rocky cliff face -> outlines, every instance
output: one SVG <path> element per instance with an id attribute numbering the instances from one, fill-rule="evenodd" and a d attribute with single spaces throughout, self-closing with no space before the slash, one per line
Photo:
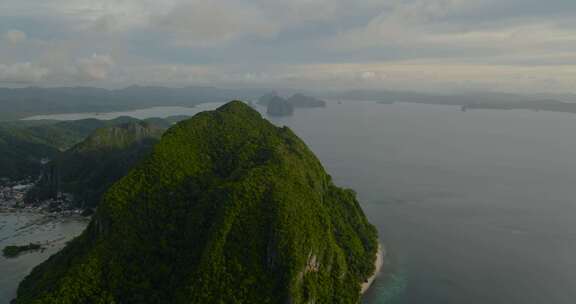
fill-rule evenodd
<path id="1" fill-rule="evenodd" d="M 378 246 L 376 230 L 366 219 L 352 191 L 336 187 L 316 157 L 290 129 L 276 127 L 261 117 L 259 113 L 238 100 L 227 104 L 214 111 L 201 113 L 170 128 L 147 157 L 110 188 L 85 232 L 59 253 L 34 269 L 19 287 L 16 303 L 358 303 L 360 296 L 360 285 L 374 273 L 374 262 Z"/>
<path id="2" fill-rule="evenodd" d="M 273 116 L 288 116 L 293 114 L 294 110 L 294 108 L 292 104 L 288 102 L 284 98 L 276 96 L 270 99 L 267 105 L 267 114 Z"/>
<path id="3" fill-rule="evenodd" d="M 125 124 L 98 129 L 82 142 L 57 156 L 54 160 L 47 164 L 39 182 L 28 194 L 26 199 L 28 203 L 57 198 L 61 192 L 69 193 L 74 196 L 74 204 L 81 208 L 94 208 L 101 199 L 103 193 L 115 182 L 127 173 L 131 167 L 151 151 L 153 146 L 159 139 L 164 130 L 148 123 L 140 121 L 136 121 Z"/>
<path id="4" fill-rule="evenodd" d="M 136 144 L 142 143 L 151 138 L 159 139 L 164 131 L 164 129 L 143 121 L 137 121 L 120 125 L 98 129 L 85 140 L 81 143 L 75 146 L 68 151 L 71 153 L 85 153 L 109 150 L 119 150 L 128 148 Z"/>

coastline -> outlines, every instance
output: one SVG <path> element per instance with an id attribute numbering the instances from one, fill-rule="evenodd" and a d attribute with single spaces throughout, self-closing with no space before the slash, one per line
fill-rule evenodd
<path id="1" fill-rule="evenodd" d="M 64 210 L 57 212 L 51 212 L 45 209 L 41 208 L 32 208 L 10 207 L 3 207 L 0 201 L 0 216 L 4 215 L 37 216 L 44 221 L 48 220 L 72 220 L 89 222 L 92 216 L 88 215 L 82 215 L 82 210 L 78 209 L 70 209 Z"/>
<path id="2" fill-rule="evenodd" d="M 361 286 L 361 295 L 365 293 L 371 286 L 376 278 L 379 274 L 381 270 L 384 263 L 385 251 L 380 242 L 378 245 L 378 250 L 376 254 L 376 258 L 374 263 L 375 265 L 375 269 L 374 274 L 365 281 Z"/>
<path id="3" fill-rule="evenodd" d="M 34 268 L 64 247 L 66 243 L 83 232 L 90 218 L 74 214 L 65 214 L 42 212 L 37 212 L 31 209 L 19 209 L 11 212 L 0 212 L 0 267 L 3 271 L 3 275 L 0 279 L 0 303 L 8 303 L 15 298 L 18 285 L 30 272 Z M 2 255 L 3 249 L 7 246 L 19 246 L 31 243 L 38 244 L 44 249 L 24 252 L 16 258 L 7 258 Z"/>

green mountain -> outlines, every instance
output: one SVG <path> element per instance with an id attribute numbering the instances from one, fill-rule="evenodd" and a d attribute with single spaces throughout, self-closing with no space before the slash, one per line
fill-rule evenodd
<path id="1" fill-rule="evenodd" d="M 42 166 L 42 160 L 46 158 L 51 158 L 58 154 L 58 149 L 48 145 L 42 141 L 28 133 L 18 130 L 7 128 L 0 126 L 0 178 L 21 179 L 28 177 L 37 175 L 40 171 Z"/>
<path id="2" fill-rule="evenodd" d="M 61 150 L 65 150 L 84 140 L 86 137 L 97 129 L 108 126 L 112 126 L 129 122 L 137 121 L 137 119 L 129 117 L 121 117 L 111 120 L 86 119 L 71 121 L 64 121 L 33 126 L 31 126 L 25 130 L 46 144 Z"/>
<path id="3" fill-rule="evenodd" d="M 94 207 L 101 199 L 103 193 L 115 182 L 125 175 L 134 164 L 140 160 L 151 151 L 153 146 L 161 136 L 165 129 L 143 121 L 137 121 L 98 129 L 84 141 L 59 155 L 46 166 L 41 178 L 37 184 L 27 195 L 27 202 L 40 201 L 57 197 L 60 192 L 73 194 L 75 206 L 87 208 Z"/>
<path id="4" fill-rule="evenodd" d="M 16 303 L 297 303 L 358 303 L 360 296 L 360 285 L 374 273 L 374 263 L 377 250 L 377 231 L 366 219 L 352 190 L 341 189 L 334 185 L 318 160 L 305 144 L 287 127 L 275 127 L 243 102 L 233 101 L 211 112 L 203 112 L 170 128 L 149 155 L 108 190 L 87 229 L 61 251 L 34 269 L 19 286 Z"/>
<path id="5" fill-rule="evenodd" d="M 53 159 L 63 151 L 69 149 L 82 141 L 93 132 L 98 129 L 127 123 L 141 121 L 135 118 L 125 116 L 110 120 L 87 119 L 71 121 L 13 121 L 0 123 L 0 178 L 19 179 L 30 177 L 35 178 L 40 175 L 42 168 L 41 159 Z M 144 120 L 150 124 L 166 129 L 174 123 L 187 118 L 184 116 L 174 116 L 166 118 L 151 118 Z"/>
<path id="6" fill-rule="evenodd" d="M 94 153 L 126 149 L 131 147 L 135 144 L 140 144 L 150 138 L 159 138 L 164 131 L 160 126 L 154 125 L 144 121 L 137 121 L 110 127 L 101 128 L 97 130 L 81 143 L 72 148 L 68 152 L 77 154 L 88 153 Z"/>
<path id="7" fill-rule="evenodd" d="M 136 119 L 130 118 L 121 118 L 113 120 L 107 121 L 92 119 L 62 122 L 46 121 L 36 122 L 18 121 L 0 123 L 0 178 L 19 179 L 30 177 L 36 178 L 41 173 L 42 167 L 42 160 L 52 159 L 58 155 L 60 151 L 68 148 L 81 141 L 92 132 L 96 129 L 109 125 L 114 125 Z"/>

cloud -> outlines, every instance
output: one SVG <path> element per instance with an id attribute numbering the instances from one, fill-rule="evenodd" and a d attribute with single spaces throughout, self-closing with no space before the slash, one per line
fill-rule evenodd
<path id="1" fill-rule="evenodd" d="M 564 54 L 576 48 L 576 35 L 574 15 L 567 15 L 560 11 L 550 15 L 538 16 L 531 11 L 516 15 L 511 10 L 505 19 L 503 11 L 515 8 L 522 12 L 522 2 L 515 0 L 500 1 L 492 0 L 407 0 L 397 2 L 364 24 L 341 32 L 322 41 L 322 47 L 342 52 L 353 52 L 360 57 L 366 58 L 375 53 L 392 54 L 382 59 L 399 61 L 421 59 L 450 63 L 457 61 L 464 63 L 508 64 L 519 63 L 521 58 L 533 58 L 532 62 L 524 60 L 522 64 L 545 64 L 553 62 L 552 58 L 556 57 L 555 62 L 562 63 L 562 58 L 569 58 Z M 566 65 L 572 61 L 563 61 Z"/>
<path id="2" fill-rule="evenodd" d="M 340 33 L 336 36 L 327 40 L 327 46 L 332 47 L 349 49 L 373 47 L 384 47 L 394 45 L 411 45 L 438 33 L 457 31 L 450 23 L 446 23 L 445 19 L 457 15 L 467 13 L 487 4 L 490 0 L 418 0 L 414 1 L 396 1 L 394 5 L 373 18 L 366 24 Z"/>
<path id="3" fill-rule="evenodd" d="M 381 1 L 369 0 L 354 2 L 343 0 L 304 0 L 282 1 L 254 0 L 125 0 L 52 0 L 48 3 L 23 2 L 19 0 L 4 0 L 5 4 L 0 4 L 0 16 L 15 16 L 56 20 L 59 24 L 64 24 L 73 32 L 123 34 L 129 34 L 133 31 L 160 32 L 174 39 L 174 45 L 181 46 L 203 47 L 243 38 L 274 38 L 276 34 L 295 28 L 301 28 L 309 24 L 346 21 L 347 16 L 357 17 L 383 6 Z"/>
<path id="4" fill-rule="evenodd" d="M 363 87 L 429 89 L 433 88 L 490 87 L 541 90 L 576 90 L 574 64 L 576 60 L 576 1 L 558 0 L 387 0 L 294 0 L 290 1 L 244 0 L 63 0 L 38 1 L 4 0 L 0 2 L 0 29 L 14 29 L 0 34 L 0 59 L 5 78 L 29 80 L 39 84 L 62 85 L 86 84 L 106 86 L 126 83 L 187 84 L 312 87 Z M 27 69 L 30 77 L 14 77 Z"/>
<path id="5" fill-rule="evenodd" d="M 24 63 L 4 64 L 0 64 L 0 82 L 7 83 L 34 83 L 39 82 L 45 79 L 49 74 L 49 70 L 46 68 L 34 65 L 29 62 L 22 62 Z"/>
<path id="6" fill-rule="evenodd" d="M 198 46 L 202 47 L 247 37 L 271 37 L 279 31 L 279 26 L 267 17 L 260 7 L 237 1 L 192 0 L 179 3 L 166 13 L 153 16 L 151 25 L 172 38 L 175 45 L 182 46 Z"/>
<path id="7" fill-rule="evenodd" d="M 174 45 L 203 46 L 244 37 L 268 37 L 279 30 L 278 22 L 268 18 L 269 15 L 262 6 L 254 4 L 250 1 L 236 0 L 163 0 L 159 1 L 145 0 L 52 0 L 50 5 L 38 4 L 16 4 L 16 0 L 5 0 L 12 3 L 9 7 L 19 8 L 23 11 L 36 17 L 56 19 L 61 23 L 69 24 L 71 31 L 91 33 L 127 34 L 133 31 L 160 32 L 174 39 Z M 45 12 L 40 12 L 42 6 Z"/>
<path id="8" fill-rule="evenodd" d="M 27 35 L 25 32 L 18 30 L 10 30 L 4 33 L 4 40 L 13 45 L 14 45 L 18 44 L 27 40 Z"/>
<path id="9" fill-rule="evenodd" d="M 78 79 L 91 81 L 94 80 L 105 80 L 108 78 L 111 71 L 114 67 L 115 63 L 113 59 L 110 55 L 106 54 L 94 54 L 90 57 L 78 59 L 76 66 L 77 70 L 77 75 Z"/>
<path id="10" fill-rule="evenodd" d="M 0 83 L 25 84 L 38 84 L 38 83 L 67 85 L 77 83 L 112 80 L 110 79 L 112 72 L 115 68 L 115 63 L 112 57 L 107 54 L 93 54 L 92 56 L 80 58 L 76 60 L 67 67 L 63 67 L 58 65 L 41 65 L 29 62 L 22 62 L 10 64 L 0 64 Z"/>

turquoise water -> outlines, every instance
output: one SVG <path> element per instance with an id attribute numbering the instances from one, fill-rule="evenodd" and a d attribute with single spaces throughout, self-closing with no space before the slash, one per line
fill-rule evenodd
<path id="1" fill-rule="evenodd" d="M 376 225 L 389 256 L 383 272 L 365 298 L 364 303 L 503 304 L 519 303 L 528 304 L 572 304 L 576 295 L 576 201 L 576 115 L 565 113 L 483 110 L 461 112 L 458 107 L 412 104 L 404 103 L 385 105 L 368 102 L 347 101 L 342 104 L 330 103 L 325 109 L 298 109 L 293 117 L 271 119 L 277 124 L 289 126 L 309 144 L 338 184 L 355 189 L 370 220 Z M 27 266 L 16 271 L 24 271 L 37 261 L 20 260 Z M 203 109 L 215 108 L 218 104 L 208 104 Z M 170 115 L 184 114 L 176 111 Z"/>

